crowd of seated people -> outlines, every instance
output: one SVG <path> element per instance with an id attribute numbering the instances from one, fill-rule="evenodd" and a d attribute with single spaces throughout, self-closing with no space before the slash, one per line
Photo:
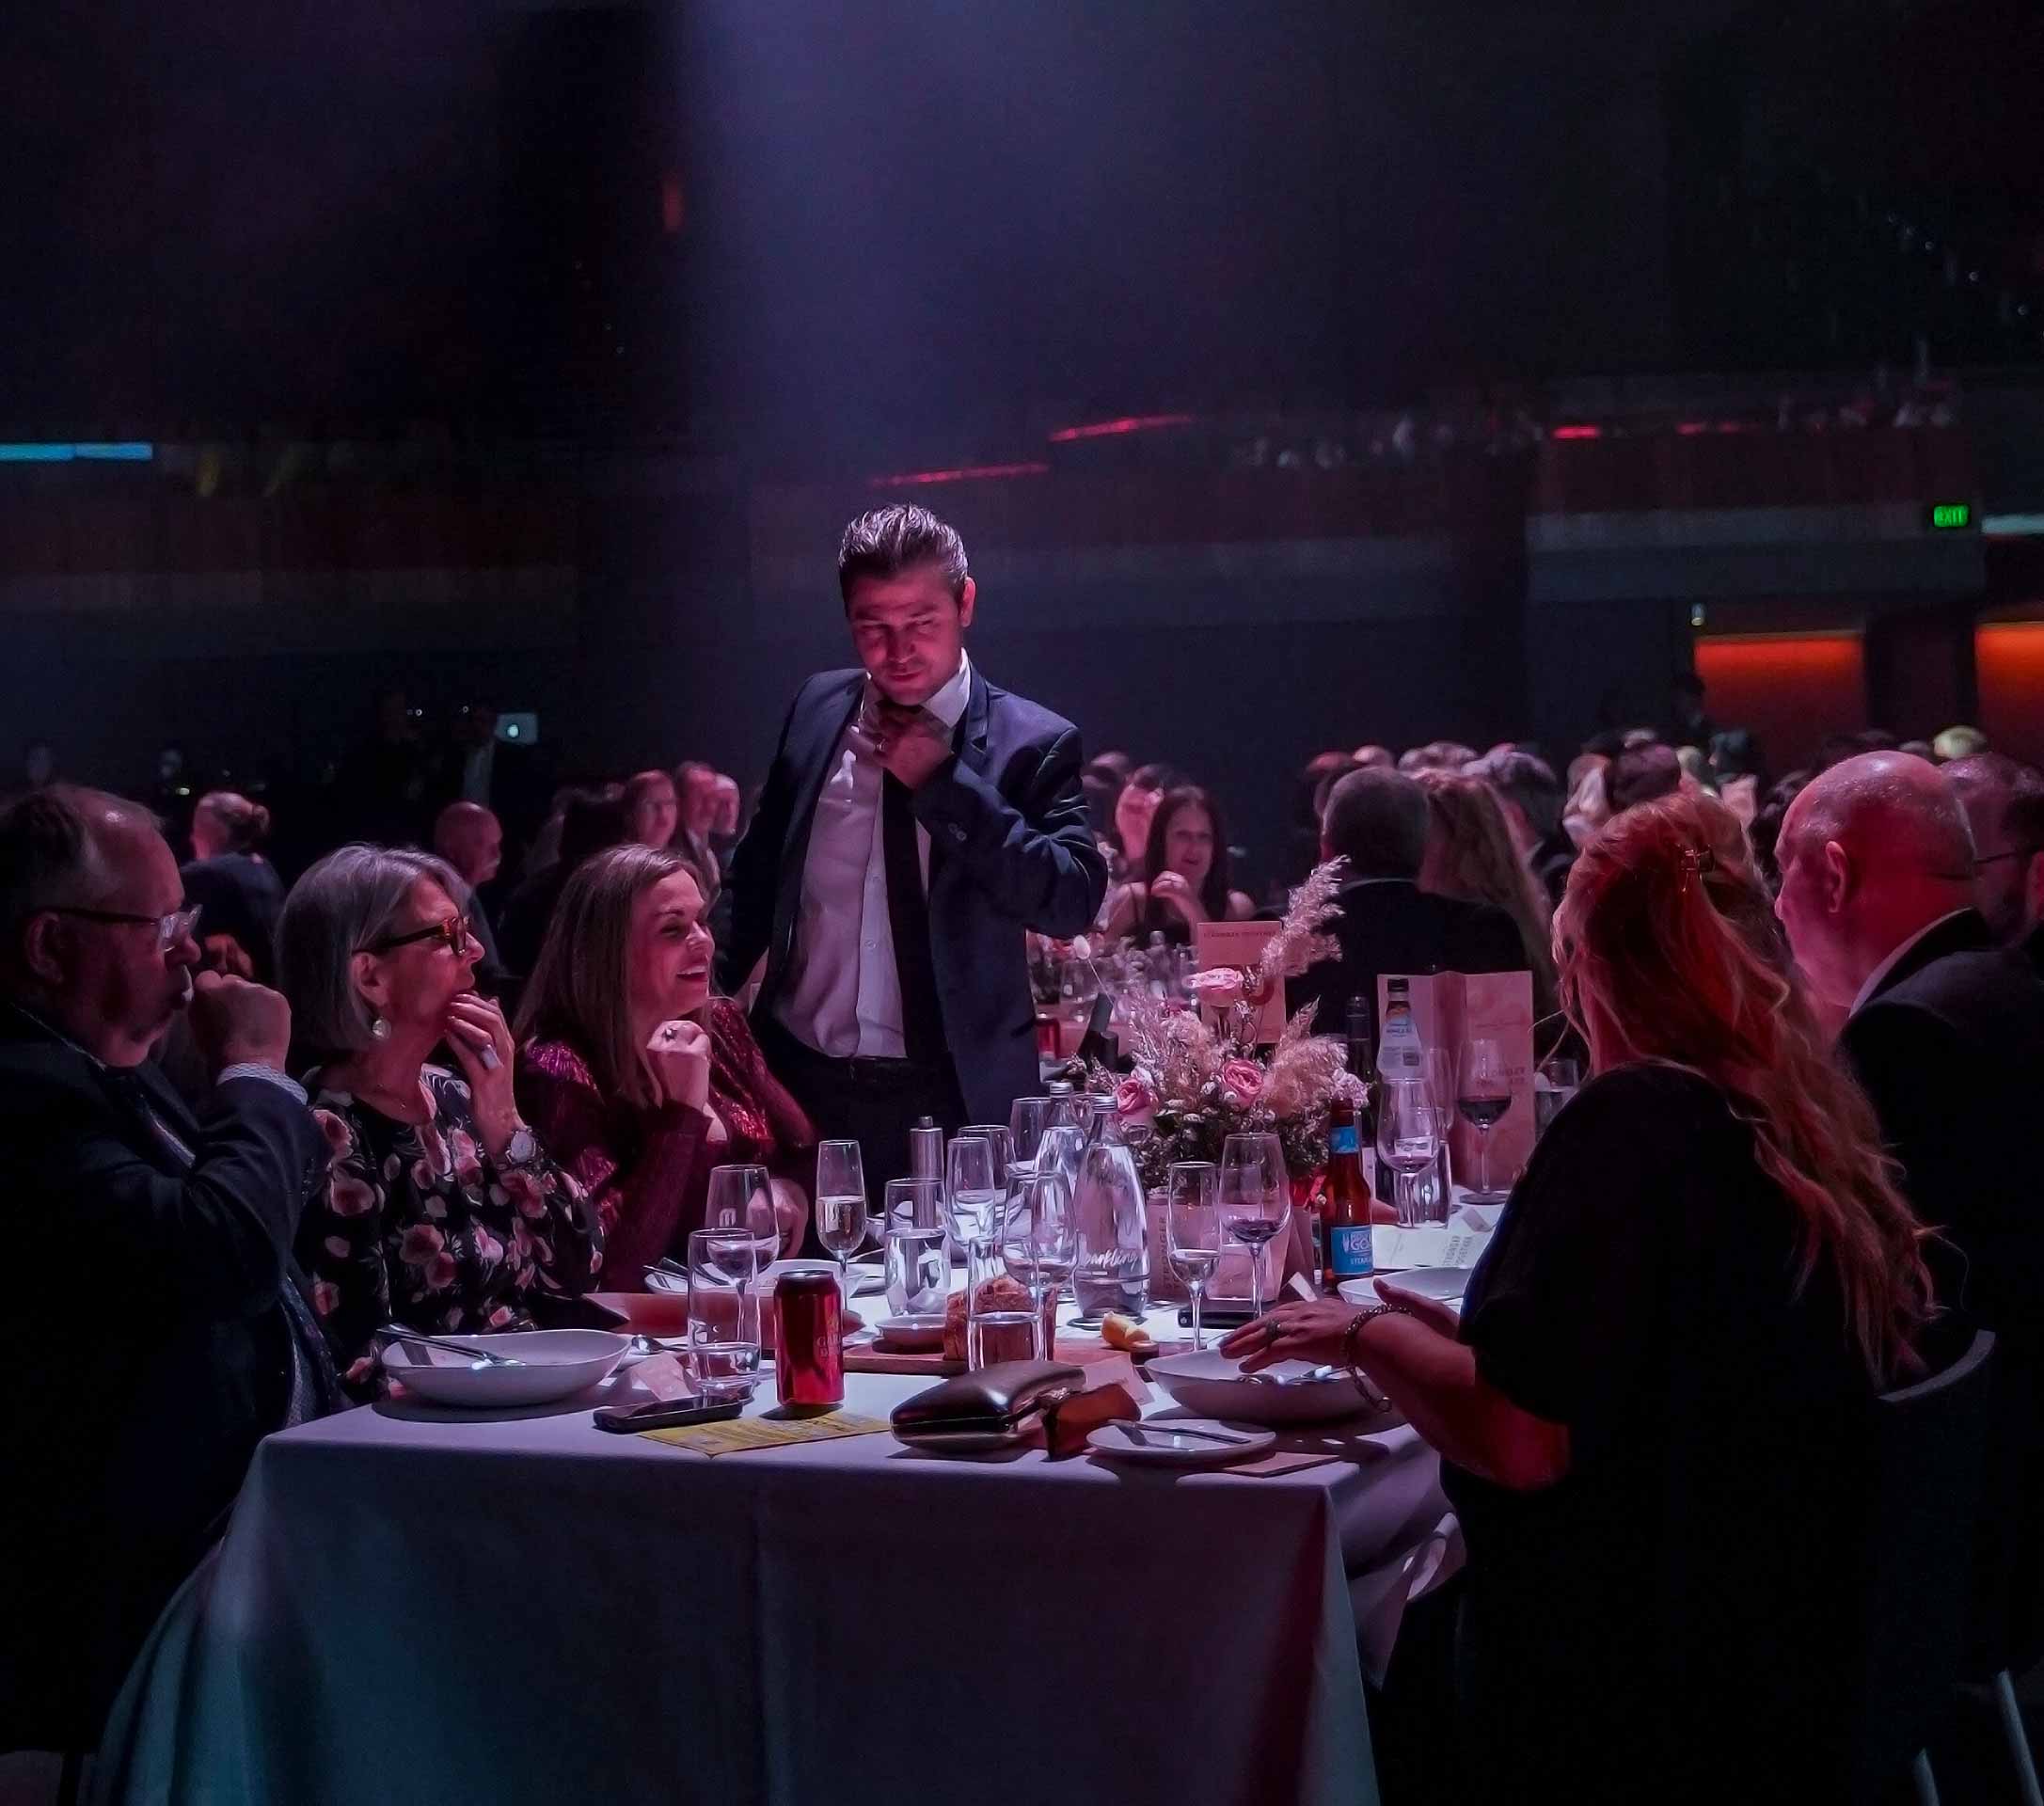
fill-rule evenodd
<path id="1" fill-rule="evenodd" d="M 1668 1540 L 1778 1515 L 1807 1558 L 1834 1500 L 1820 1471 L 1841 1414 L 1942 1359 L 1971 1327 L 1996 1330 L 2012 1388 L 2044 1357 L 2044 1231 L 2018 1137 L 2044 1073 L 2044 777 L 1959 732 L 1904 748 L 1883 734 L 1835 737 L 1813 766 L 1771 783 L 1751 734 L 1708 730 L 1698 743 L 1645 730 L 1593 740 L 1562 775 L 1529 745 L 1361 747 L 1307 765 L 1288 863 L 1345 860 L 1335 953 L 1290 985 L 1333 1028 L 1385 972 L 1530 972 L 1538 1019 L 1565 1023 L 1593 1076 L 1528 1169 L 1463 1322 L 1412 1305 L 1367 1321 L 1336 1301 L 1283 1307 L 1242 1348 L 1361 1364 L 1437 1445 L 1468 1530 L 1471 1683 L 1515 1760 L 1558 1776 L 1583 1759 L 1568 1698 L 1682 1697 L 1678 1722 L 1645 1711 L 1610 1760 L 1664 1761 L 1642 1741 L 1735 1709 L 1694 1675 L 1772 1589 L 1818 1606 L 1851 1581 L 1838 1560 L 1758 1563 L 1694 1621 L 1621 1612 Z M 84 1748 L 153 1614 L 214 1536 L 261 1435 L 377 1392 L 383 1326 L 472 1332 L 562 1321 L 587 1291 L 630 1289 L 701 1220 L 710 1167 L 740 1159 L 773 1172 L 785 1249 L 803 1244 L 816 1132 L 734 998 L 714 994 L 717 904 L 742 825 L 738 784 L 697 763 L 558 788 L 531 808 L 482 721 L 415 796 L 402 709 L 368 761 L 400 832 L 321 850 L 290 882 L 266 855 L 268 808 L 238 790 L 200 787 L 175 849 L 146 805 L 59 783 L 46 755 L 0 811 L 0 1101 L 18 1154 L 9 1230 L 29 1270 L 94 1273 L 124 1301 L 90 1356 L 106 1408 L 86 1430 L 46 1386 L 13 1388 L 5 1427 L 49 1483 L 11 1490 L 13 1544 L 54 1553 L 0 1579 L 0 1730 L 26 1747 Z M 1096 930 L 1145 943 L 1254 914 L 1274 894 L 1243 873 L 1216 797 L 1171 767 L 1108 752 L 1085 768 L 1086 804 L 1114 872 Z M 1688 1419 L 1735 1391 L 1787 1477 L 1763 1497 L 1703 1497 L 1675 1518 L 1649 1488 Z M 2013 1527 L 2044 1490 L 2035 1430 L 1996 1450 L 1997 1505 Z M 1625 1308 L 1673 1276 L 1723 1365 L 1700 1373 L 1675 1327 Z M 1783 1640 L 1762 1687 L 1767 1710 L 1817 1712 L 1799 1678 L 1822 1649 Z M 0 1345 L 23 1372 L 60 1307 L 31 1292 L 0 1320 Z M 1656 1533 L 1616 1551 L 1599 1531 L 1620 1512 L 1650 1519 Z M 1699 1586 L 1740 1567 L 1716 1529 Z M 1516 1607 L 1561 1591 L 1577 1603 L 1530 1625 Z M 138 1527 L 126 1502 L 146 1483 L 153 1508 Z"/>

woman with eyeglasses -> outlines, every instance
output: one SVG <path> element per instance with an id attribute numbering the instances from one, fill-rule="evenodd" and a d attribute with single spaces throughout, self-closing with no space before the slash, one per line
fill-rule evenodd
<path id="1" fill-rule="evenodd" d="M 333 1153 L 332 1166 L 303 1214 L 296 1251 L 311 1284 L 312 1303 L 346 1384 L 359 1397 L 377 1390 L 376 1327 L 392 1319 L 421 1330 L 473 1333 L 529 1326 L 535 1294 L 578 1295 L 594 1284 L 602 1259 L 597 1215 L 581 1187 L 555 1163 L 520 1117 L 513 1090 L 514 1043 L 500 1009 L 473 990 L 479 950 L 454 901 L 456 879 L 441 861 L 424 853 L 356 845 L 341 849 L 310 867 L 287 897 L 278 931 L 278 971 L 301 1045 L 314 1064 L 305 1085 Z M 440 1045 L 451 1050 L 459 1071 L 430 1062 Z"/>

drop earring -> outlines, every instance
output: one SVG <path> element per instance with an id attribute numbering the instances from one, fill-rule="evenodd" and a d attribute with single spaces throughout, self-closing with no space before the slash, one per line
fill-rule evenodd
<path id="1" fill-rule="evenodd" d="M 380 1017 L 372 1016 L 370 1029 L 372 1038 L 380 1042 L 388 1041 L 391 1033 L 389 1023 Z"/>

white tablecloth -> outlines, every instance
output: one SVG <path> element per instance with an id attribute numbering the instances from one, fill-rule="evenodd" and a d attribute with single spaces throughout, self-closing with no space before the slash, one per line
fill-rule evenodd
<path id="1" fill-rule="evenodd" d="M 1266 1478 L 1139 1470 L 1034 1452 L 972 1461 L 918 1455 L 883 1434 L 711 1458 L 594 1428 L 589 1399 L 502 1421 L 390 1402 L 298 1428 L 261 1446 L 227 1541 L 166 1613 L 115 1713 L 93 1793 L 123 1806 L 505 1806 L 689 1800 L 839 1806 L 926 1800 L 1044 1806 L 1057 1799 L 1358 1802 L 1377 1798 L 1356 1645 L 1359 1618 L 1380 1640 L 1434 1561 L 1443 1506 L 1434 1457 L 1409 1429 L 1339 1434 L 1348 1459 Z M 926 1381 L 853 1374 L 846 1408 L 879 1418 Z"/>

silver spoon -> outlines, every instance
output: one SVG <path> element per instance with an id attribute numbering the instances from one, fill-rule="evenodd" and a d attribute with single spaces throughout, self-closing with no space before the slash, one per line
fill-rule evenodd
<path id="1" fill-rule="evenodd" d="M 1331 1364 L 1321 1364 L 1300 1373 L 1282 1375 L 1265 1371 L 1251 1376 L 1256 1382 L 1280 1387 L 1320 1384 L 1336 1377 L 1339 1370 Z"/>
<path id="2" fill-rule="evenodd" d="M 681 1347 L 675 1344 L 665 1342 L 642 1333 L 633 1333 L 628 1339 L 628 1353 L 641 1356 L 678 1354 L 682 1352 Z"/>
<path id="3" fill-rule="evenodd" d="M 526 1364 L 514 1357 L 478 1347 L 419 1332 L 395 1324 L 385 1324 L 376 1333 L 379 1339 L 437 1348 L 468 1357 L 473 1365 L 480 1368 L 520 1367 Z"/>

